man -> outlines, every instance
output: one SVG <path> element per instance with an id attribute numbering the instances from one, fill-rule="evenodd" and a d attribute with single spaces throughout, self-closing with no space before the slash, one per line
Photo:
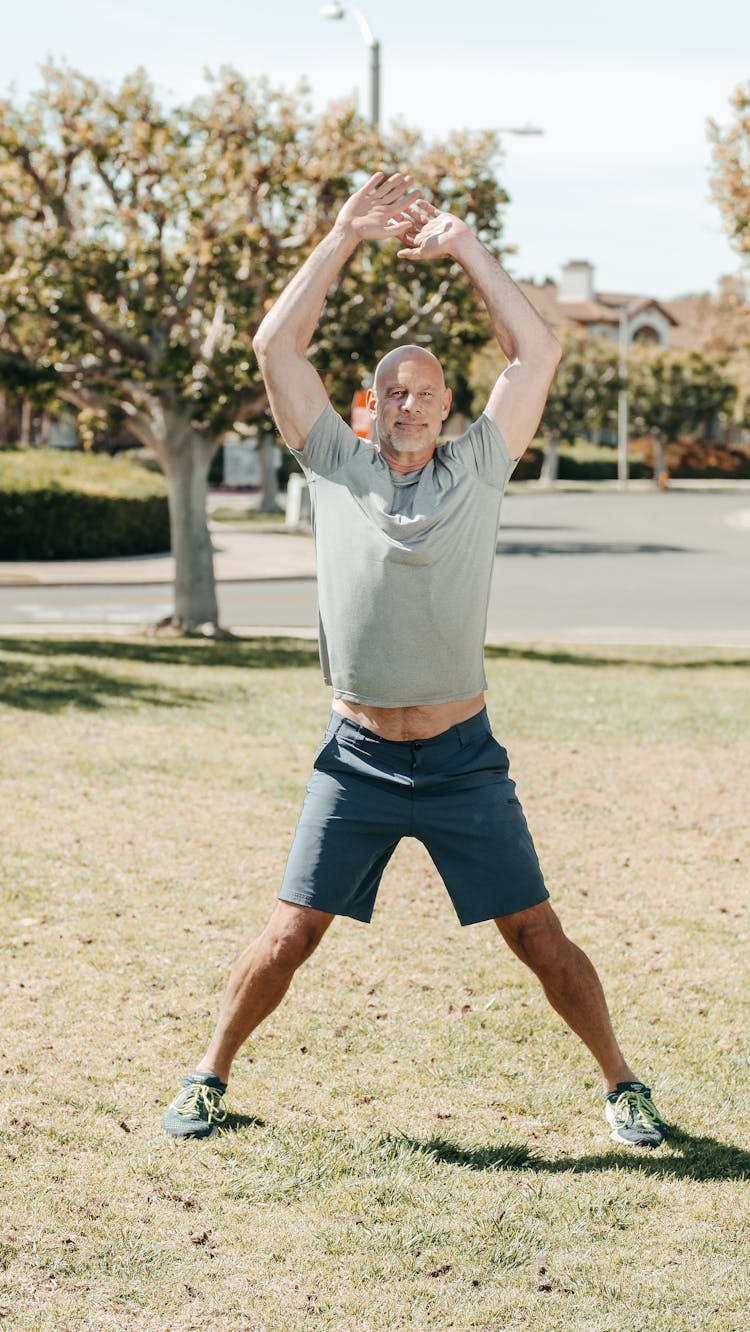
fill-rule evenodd
<path id="1" fill-rule="evenodd" d="M 401 836 L 416 836 L 426 845 L 446 885 L 462 925 L 493 919 L 505 942 L 538 977 L 551 1004 L 589 1049 L 601 1067 L 612 1138 L 632 1144 L 658 1146 L 666 1131 L 646 1088 L 625 1061 L 614 1036 L 601 986 L 591 962 L 563 933 L 548 896 L 502 747 L 493 738 L 484 708 L 483 644 L 500 503 L 515 462 L 534 436 L 560 355 L 560 346 L 520 291 L 464 222 L 423 200 L 407 175 L 376 173 L 342 208 L 332 229 L 308 258 L 261 324 L 254 344 L 276 421 L 310 480 L 317 548 L 321 663 L 334 693 L 332 716 L 319 749 L 276 907 L 261 935 L 241 954 L 232 972 L 213 1039 L 164 1116 L 164 1127 L 175 1136 L 209 1136 L 226 1117 L 223 1096 L 234 1056 L 248 1036 L 282 999 L 298 966 L 308 958 L 337 914 L 369 922 L 381 874 Z M 367 401 L 374 425 L 373 442 L 358 439 L 334 411 L 307 354 L 329 288 L 360 242 L 400 239 L 399 257 L 411 260 L 449 259 L 460 264 L 484 300 L 495 335 L 509 363 L 494 386 L 484 413 L 459 440 L 437 446 L 452 401 L 439 363 L 429 351 L 413 346 L 394 348 L 379 362 Z"/>

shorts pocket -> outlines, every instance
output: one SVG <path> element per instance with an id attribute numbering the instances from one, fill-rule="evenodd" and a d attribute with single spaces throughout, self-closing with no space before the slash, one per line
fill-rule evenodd
<path id="1" fill-rule="evenodd" d="M 319 771 L 324 769 L 327 753 L 336 741 L 336 731 L 325 734 L 321 743 L 315 753 L 312 768 Z"/>

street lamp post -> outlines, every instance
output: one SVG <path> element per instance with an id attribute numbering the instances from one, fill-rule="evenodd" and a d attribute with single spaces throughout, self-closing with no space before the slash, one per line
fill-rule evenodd
<path id="1" fill-rule="evenodd" d="M 336 20 L 343 19 L 347 13 L 351 14 L 359 26 L 362 37 L 370 52 L 370 123 L 376 127 L 380 120 L 380 43 L 374 36 L 366 18 L 356 6 L 331 3 L 323 6 L 320 11 L 320 16 L 327 19 Z"/>
<path id="2" fill-rule="evenodd" d="M 627 308 L 619 306 L 619 371 L 621 386 L 618 394 L 617 433 L 618 482 L 622 487 L 627 486 L 629 478 L 628 447 L 628 434 L 629 430 L 628 415 L 629 404 L 627 379 L 628 369 L 629 330 Z"/>

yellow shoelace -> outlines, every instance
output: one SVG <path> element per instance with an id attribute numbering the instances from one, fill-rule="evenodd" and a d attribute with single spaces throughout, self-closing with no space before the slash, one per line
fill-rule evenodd
<path id="1" fill-rule="evenodd" d="M 651 1100 L 642 1093 L 631 1090 L 626 1090 L 621 1093 L 615 1103 L 615 1111 L 618 1115 L 624 1112 L 626 1106 L 630 1114 L 631 1120 L 637 1117 L 651 1127 L 656 1128 L 663 1127 L 657 1111 Z"/>
<path id="2" fill-rule="evenodd" d="M 206 1084 L 196 1084 L 187 1091 L 183 1104 L 176 1108 L 176 1113 L 185 1118 L 203 1117 L 202 1111 L 205 1111 L 205 1117 L 208 1123 L 214 1122 L 218 1124 L 224 1122 L 227 1117 L 227 1111 L 223 1101 L 222 1093 L 216 1088 Z"/>

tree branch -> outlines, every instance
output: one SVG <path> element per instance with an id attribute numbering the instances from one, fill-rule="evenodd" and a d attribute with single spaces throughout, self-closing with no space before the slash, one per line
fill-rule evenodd
<path id="1" fill-rule="evenodd" d="M 122 208 L 124 201 L 124 195 L 119 191 L 114 183 L 104 170 L 102 164 L 97 158 L 95 154 L 92 154 L 96 173 L 105 185 L 109 193 L 116 208 Z"/>
<path id="2" fill-rule="evenodd" d="M 141 443 L 159 453 L 161 443 L 154 431 L 151 423 L 143 412 L 139 411 L 133 404 L 118 398 L 111 398 L 100 392 L 71 385 L 61 389 L 58 394 L 60 398 L 81 410 L 90 409 L 108 411 L 115 407 L 123 411 L 127 418 L 129 430 Z"/>
<path id="3" fill-rule="evenodd" d="M 148 364 L 150 359 L 148 348 L 137 339 L 114 327 L 101 317 L 91 306 L 89 296 L 78 287 L 78 293 L 85 319 L 93 327 L 99 332 L 102 338 L 109 346 L 114 347 L 130 358 L 138 361 L 142 364 Z"/>
<path id="4" fill-rule="evenodd" d="M 52 188 L 34 165 L 31 156 L 31 151 L 20 143 L 15 150 L 6 144 L 7 151 L 16 159 L 35 185 L 43 201 L 50 207 L 62 229 L 69 235 L 72 230 L 72 224 L 64 198 Z"/>

